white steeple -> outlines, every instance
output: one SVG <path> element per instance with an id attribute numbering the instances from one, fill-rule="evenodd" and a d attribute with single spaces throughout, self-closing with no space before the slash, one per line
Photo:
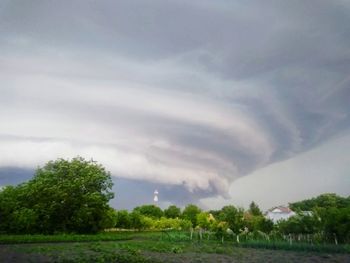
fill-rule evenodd
<path id="1" fill-rule="evenodd" d="M 158 202 L 158 192 L 156 189 L 154 192 L 154 199 L 153 199 L 156 205 Z"/>

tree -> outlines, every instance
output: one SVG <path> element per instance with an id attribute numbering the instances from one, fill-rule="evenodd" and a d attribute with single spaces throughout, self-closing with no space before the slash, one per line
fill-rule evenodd
<path id="1" fill-rule="evenodd" d="M 262 213 L 258 205 L 253 201 L 252 201 L 249 207 L 249 213 L 253 215 L 254 216 L 261 216 L 262 214 Z"/>
<path id="2" fill-rule="evenodd" d="M 141 205 L 143 206 L 136 207 L 132 210 L 138 212 L 142 215 L 156 219 L 161 218 L 159 217 L 163 216 L 163 212 L 158 206 L 152 205 Z"/>
<path id="3" fill-rule="evenodd" d="M 209 213 L 205 212 L 199 212 L 201 213 L 197 214 L 196 221 L 197 221 L 197 225 L 202 228 L 205 229 L 209 229 L 211 224 L 210 219 Z"/>
<path id="4" fill-rule="evenodd" d="M 178 207 L 174 205 L 170 205 L 167 209 L 164 210 L 164 213 L 165 217 L 170 218 L 175 218 L 180 217 L 181 213 L 180 207 L 179 209 Z"/>
<path id="5" fill-rule="evenodd" d="M 296 215 L 291 217 L 286 220 L 281 220 L 277 225 L 280 232 L 286 234 L 313 234 L 321 231 L 321 223 L 317 215 L 313 214 L 311 215 L 300 213 Z"/>
<path id="6" fill-rule="evenodd" d="M 186 206 L 182 214 L 182 218 L 191 221 L 193 227 L 195 227 L 197 224 L 197 213 L 198 215 L 201 211 L 201 209 L 197 207 L 197 206 L 193 204 L 190 204 Z"/>
<path id="7" fill-rule="evenodd" d="M 245 213 L 244 214 L 244 226 L 248 228 L 248 230 L 253 232 L 256 231 L 261 231 L 265 233 L 270 233 L 273 229 L 273 222 L 269 219 L 268 219 L 261 215 L 254 216 L 249 212 Z"/>
<path id="8" fill-rule="evenodd" d="M 145 221 L 143 219 L 144 216 L 142 215 L 137 211 L 134 211 L 130 213 L 130 217 L 131 227 L 132 228 L 136 229 L 141 230 L 145 228 Z"/>
<path id="9" fill-rule="evenodd" d="M 111 208 L 109 208 L 106 214 L 106 215 L 103 219 L 100 224 L 103 229 L 107 229 L 114 228 L 116 226 L 117 218 L 117 213 L 115 209 Z"/>
<path id="10" fill-rule="evenodd" d="M 0 192 L 0 232 L 9 233 L 22 233 L 26 228 L 27 232 L 25 233 L 31 233 L 35 232 L 35 224 L 30 224 L 31 228 L 29 230 L 28 226 L 29 222 L 28 221 L 24 224 L 28 225 L 23 229 L 23 214 L 29 212 L 24 210 L 23 209 L 22 203 L 20 199 L 25 196 L 26 188 L 27 190 L 27 186 L 25 183 L 17 186 L 7 186 L 3 188 Z M 33 214 L 31 210 L 31 218 L 33 218 Z M 33 219 L 28 219 L 30 221 Z"/>
<path id="11" fill-rule="evenodd" d="M 244 221 L 243 214 L 244 210 L 240 208 L 237 209 L 237 208 L 232 205 L 228 205 L 223 207 L 220 212 L 218 218 L 221 221 L 227 222 L 229 227 L 233 232 L 237 234 L 242 229 L 243 225 L 243 219 Z"/>
<path id="12" fill-rule="evenodd" d="M 22 224 L 26 225 L 20 230 L 26 233 L 31 233 L 35 232 L 42 233 L 68 232 L 89 233 L 96 232 L 106 227 L 107 222 L 113 222 L 113 213 L 108 204 L 113 195 L 111 191 L 112 185 L 110 174 L 105 168 L 93 161 L 87 161 L 80 157 L 76 157 L 71 160 L 60 159 L 48 162 L 45 166 L 37 169 L 33 179 L 23 184 L 5 190 L 0 192 L 0 198 L 3 202 L 7 199 L 13 206 L 10 209 L 8 204 L 0 203 L 0 213 L 5 221 L 12 218 L 14 227 L 9 228 L 11 232 L 17 232 L 15 228 L 19 229 Z M 7 212 L 11 212 L 10 217 Z"/>
<path id="13" fill-rule="evenodd" d="M 130 216 L 127 210 L 119 210 L 118 212 L 117 210 L 116 221 L 116 227 L 118 228 L 122 228 L 127 229 L 131 227 L 131 221 Z"/>
<path id="14" fill-rule="evenodd" d="M 265 233 L 270 233 L 273 229 L 274 225 L 273 221 L 262 216 L 259 216 L 260 220 L 258 220 L 258 222 L 257 229 Z"/>
<path id="15" fill-rule="evenodd" d="M 334 241 L 336 238 L 338 242 L 345 243 L 350 243 L 350 207 L 348 208 L 338 208 L 340 209 L 335 208 L 323 209 L 321 212 L 321 220 L 326 237 L 330 241 Z"/>
<path id="16" fill-rule="evenodd" d="M 350 207 L 350 197 L 346 198 L 337 195 L 333 193 L 327 193 L 323 194 L 318 196 L 318 197 L 297 202 L 289 204 L 289 205 L 292 210 L 307 211 L 311 211 L 317 208 L 345 208 Z"/>

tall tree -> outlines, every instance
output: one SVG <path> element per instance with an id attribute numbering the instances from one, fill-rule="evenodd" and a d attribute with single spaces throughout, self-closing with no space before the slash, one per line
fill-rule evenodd
<path id="1" fill-rule="evenodd" d="M 221 221 L 227 222 L 229 228 L 236 233 L 240 233 L 239 232 L 243 227 L 243 223 L 244 217 L 243 219 L 244 210 L 240 208 L 237 208 L 232 205 L 227 205 L 229 206 L 224 206 L 221 210 L 218 217 Z"/>
<path id="2" fill-rule="evenodd" d="M 262 212 L 257 204 L 253 201 L 250 203 L 249 210 L 250 214 L 252 214 L 254 216 L 261 216 L 262 214 Z"/>
<path id="3" fill-rule="evenodd" d="M 11 199 L 14 205 L 11 215 L 18 226 L 23 221 L 27 228 L 25 232 L 37 232 L 44 233 L 67 232 L 92 233 L 97 231 L 105 227 L 107 221 L 113 221 L 113 213 L 108 204 L 109 200 L 115 195 L 111 192 L 112 184 L 111 175 L 99 164 L 93 161 L 87 161 L 80 157 L 76 157 L 71 160 L 60 159 L 48 162 L 44 167 L 38 168 L 33 179 L 26 183 L 13 188 L 6 189 L 0 193 L 0 200 L 3 195 L 7 197 L 10 191 L 12 195 Z M 4 209 L 3 203 L 0 203 L 0 211 Z"/>
<path id="4" fill-rule="evenodd" d="M 195 205 L 194 204 L 190 204 L 186 206 L 182 214 L 182 218 L 186 219 L 190 221 L 191 221 L 193 227 L 195 227 L 197 224 L 197 214 L 201 213 L 201 209 Z"/>
<path id="5" fill-rule="evenodd" d="M 142 215 L 153 218 L 161 218 L 159 217 L 163 216 L 163 212 L 158 206 L 152 205 L 144 205 L 133 208 L 133 211 L 137 211 L 138 212 Z"/>
<path id="6" fill-rule="evenodd" d="M 179 209 L 178 207 L 174 205 L 170 205 L 167 209 L 164 210 L 164 213 L 165 217 L 170 218 L 175 218 L 180 217 L 181 213 L 180 207 Z"/>
<path id="7" fill-rule="evenodd" d="M 118 212 L 117 210 L 116 221 L 116 227 L 121 228 L 127 229 L 131 227 L 131 219 L 129 214 L 127 210 L 119 210 Z"/>

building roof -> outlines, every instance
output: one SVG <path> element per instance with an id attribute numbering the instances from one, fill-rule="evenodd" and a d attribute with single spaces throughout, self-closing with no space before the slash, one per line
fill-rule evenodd
<path id="1" fill-rule="evenodd" d="M 275 207 L 269 210 L 268 211 L 268 212 L 281 213 L 289 213 L 293 212 L 289 207 L 281 206 L 277 206 L 279 207 Z"/>

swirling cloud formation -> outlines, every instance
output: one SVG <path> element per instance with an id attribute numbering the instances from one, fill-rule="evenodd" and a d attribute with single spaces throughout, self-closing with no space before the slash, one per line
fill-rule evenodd
<path id="1" fill-rule="evenodd" d="M 275 162 L 287 159 L 314 148 L 349 131 L 350 76 L 350 4 L 346 1 L 249 1 L 162 1 L 11 1 L 1 0 L 0 5 L 0 124 L 0 166 L 32 168 L 59 157 L 67 158 L 79 155 L 99 161 L 116 176 L 184 187 L 187 191 L 226 197 L 230 183 L 236 179 Z"/>

